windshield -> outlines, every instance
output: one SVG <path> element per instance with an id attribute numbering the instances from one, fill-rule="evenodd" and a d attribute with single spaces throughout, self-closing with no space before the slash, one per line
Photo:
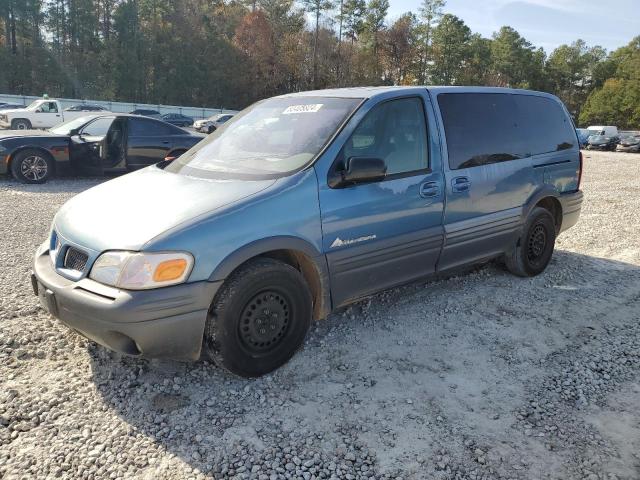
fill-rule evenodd
<path id="1" fill-rule="evenodd" d="M 26 109 L 27 109 L 31 110 L 36 108 L 44 101 L 42 100 L 36 100 L 27 106 Z"/>
<path id="2" fill-rule="evenodd" d="M 61 123 L 49 129 L 49 131 L 55 134 L 64 135 L 70 135 L 71 130 L 80 128 L 86 123 L 94 117 L 92 116 L 84 116 L 78 118 Z"/>
<path id="3" fill-rule="evenodd" d="M 604 130 L 594 129 L 588 129 L 589 136 L 590 135 L 602 135 L 604 134 Z"/>
<path id="4" fill-rule="evenodd" d="M 217 178 L 275 178 L 289 174 L 307 165 L 322 149 L 336 131 L 360 103 L 362 99 L 321 97 L 286 97 L 270 99 L 257 103 L 235 116 L 200 143 L 167 166 L 166 170 L 187 175 Z"/>

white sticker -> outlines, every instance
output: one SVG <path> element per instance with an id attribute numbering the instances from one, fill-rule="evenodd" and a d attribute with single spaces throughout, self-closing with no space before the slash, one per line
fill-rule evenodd
<path id="1" fill-rule="evenodd" d="M 323 105 L 324 104 L 306 104 L 304 105 L 293 105 L 286 108 L 283 112 L 283 114 L 311 113 L 318 112 Z"/>

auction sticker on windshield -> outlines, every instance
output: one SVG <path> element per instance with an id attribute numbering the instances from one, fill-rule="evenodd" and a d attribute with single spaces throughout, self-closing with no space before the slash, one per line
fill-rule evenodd
<path id="1" fill-rule="evenodd" d="M 283 112 L 283 114 L 309 113 L 314 113 L 319 111 L 323 104 L 306 104 L 304 105 L 292 105 L 286 108 Z"/>

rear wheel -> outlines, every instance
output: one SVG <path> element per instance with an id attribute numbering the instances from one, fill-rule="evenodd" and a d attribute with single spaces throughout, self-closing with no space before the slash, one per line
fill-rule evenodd
<path id="1" fill-rule="evenodd" d="M 225 283 L 213 302 L 205 330 L 204 351 L 215 363 L 235 374 L 246 377 L 260 376 L 272 371 L 287 362 L 302 344 L 310 324 L 312 313 L 312 302 L 308 286 L 299 271 L 285 263 L 267 258 L 260 258 L 251 261 L 233 273 Z"/>
<path id="2" fill-rule="evenodd" d="M 505 265 L 510 272 L 521 277 L 535 276 L 543 272 L 551 260 L 555 243 L 556 233 L 553 215 L 546 209 L 539 207 L 535 207 L 529 216 L 522 234 L 513 249 L 505 255 Z"/>
<path id="3" fill-rule="evenodd" d="M 37 150 L 28 149 L 17 153 L 11 162 L 11 171 L 14 177 L 23 183 L 37 184 L 46 182 L 52 176 L 54 165 L 52 159 L 44 153 Z"/>

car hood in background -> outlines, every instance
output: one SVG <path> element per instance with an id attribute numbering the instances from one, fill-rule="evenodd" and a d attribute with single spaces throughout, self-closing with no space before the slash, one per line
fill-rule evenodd
<path id="1" fill-rule="evenodd" d="M 47 130 L 39 130 L 33 129 L 31 130 L 0 130 L 0 140 L 11 138 L 26 137 L 51 137 L 60 136 L 62 135 L 55 134 Z"/>
<path id="2" fill-rule="evenodd" d="M 621 145 L 626 146 L 631 146 L 640 144 L 640 139 L 629 139 L 625 140 L 622 140 L 620 143 Z"/>
<path id="3" fill-rule="evenodd" d="M 167 230 L 190 221 L 266 189 L 276 180 L 250 181 L 201 179 L 167 172 L 153 166 L 133 173 L 125 175 L 92 188 L 74 197 L 63 206 L 55 217 L 55 227 L 57 232 L 70 241 L 94 250 L 140 250 L 146 243 Z"/>

